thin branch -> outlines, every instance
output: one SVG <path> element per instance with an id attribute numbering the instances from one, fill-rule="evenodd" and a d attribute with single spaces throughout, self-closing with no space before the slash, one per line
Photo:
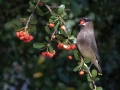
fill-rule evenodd
<path id="1" fill-rule="evenodd" d="M 24 30 L 26 31 L 28 27 L 30 20 L 34 13 L 36 8 L 37 8 L 38 4 L 40 1 L 41 0 L 38 0 L 38 1 L 33 12 L 31 14 L 28 19 Z"/>
<path id="2" fill-rule="evenodd" d="M 96 90 L 96 85 L 94 80 L 92 80 L 93 86 L 94 86 L 94 90 Z M 87 66 L 88 74 L 91 76 L 89 77 L 93 77 L 88 67 Z M 81 62 L 85 64 L 84 60 L 81 56 Z"/>
<path id="3" fill-rule="evenodd" d="M 48 5 L 44 3 L 46 7 L 47 7 L 50 12 L 52 12 L 51 7 L 50 9 L 50 5 L 49 7 Z"/>

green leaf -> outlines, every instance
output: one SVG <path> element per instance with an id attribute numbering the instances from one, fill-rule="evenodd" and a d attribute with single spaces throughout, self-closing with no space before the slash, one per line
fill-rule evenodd
<path id="1" fill-rule="evenodd" d="M 103 90 L 102 87 L 97 87 L 96 90 Z"/>
<path id="2" fill-rule="evenodd" d="M 52 11 L 50 12 L 52 16 L 56 17 L 58 15 Z"/>
<path id="3" fill-rule="evenodd" d="M 27 21 L 27 18 L 19 18 L 20 21 L 25 21 L 23 22 Z"/>
<path id="4" fill-rule="evenodd" d="M 92 82 L 92 80 L 89 74 L 87 74 L 87 80 L 90 82 Z"/>
<path id="5" fill-rule="evenodd" d="M 67 35 L 65 31 L 60 29 L 60 34 L 61 34 L 66 37 L 67 37 Z"/>
<path id="6" fill-rule="evenodd" d="M 89 63 L 91 61 L 87 58 L 85 58 L 84 61 L 85 63 Z"/>
<path id="7" fill-rule="evenodd" d="M 59 22 L 57 22 L 56 26 L 55 24 L 54 30 L 56 30 L 58 28 L 59 24 Z"/>
<path id="8" fill-rule="evenodd" d="M 48 34 L 50 34 L 51 33 L 49 27 L 47 26 L 45 26 L 45 29 Z"/>
<path id="9" fill-rule="evenodd" d="M 53 49 L 50 45 L 48 48 L 51 53 L 53 53 Z"/>
<path id="10" fill-rule="evenodd" d="M 70 36 L 72 32 L 72 29 L 68 29 L 68 35 Z"/>
<path id="11" fill-rule="evenodd" d="M 33 0 L 33 3 L 37 3 L 39 1 L 37 0 Z"/>
<path id="12" fill-rule="evenodd" d="M 79 65 L 77 66 L 73 69 L 74 72 L 79 71 L 80 66 Z"/>
<path id="13" fill-rule="evenodd" d="M 48 44 L 44 43 L 34 43 L 33 46 L 34 48 L 39 49 L 43 48 Z"/>
<path id="14" fill-rule="evenodd" d="M 33 32 L 37 29 L 35 25 L 29 25 L 27 29 L 28 32 Z"/>
<path id="15" fill-rule="evenodd" d="M 49 2 L 51 0 L 41 0 L 41 2 Z"/>
<path id="16" fill-rule="evenodd" d="M 14 29 L 16 30 L 14 31 L 20 31 L 25 28 L 21 27 L 23 28 L 15 26 L 10 26 Z"/>
<path id="17" fill-rule="evenodd" d="M 48 42 L 50 39 L 47 35 L 45 38 Z"/>
<path id="18" fill-rule="evenodd" d="M 56 36 L 59 40 L 63 40 L 64 38 L 60 35 L 57 34 Z"/>
<path id="19" fill-rule="evenodd" d="M 55 24 L 56 18 L 57 20 L 56 16 L 52 16 L 49 18 L 49 22 L 54 22 Z"/>
<path id="20" fill-rule="evenodd" d="M 97 77 L 96 79 L 95 77 L 95 81 L 97 81 L 101 79 Z"/>
<path id="21" fill-rule="evenodd" d="M 74 35 L 72 35 L 68 38 L 71 40 L 73 40 L 75 38 Z"/>
<path id="22" fill-rule="evenodd" d="M 65 8 L 65 6 L 64 5 L 60 5 L 58 9 L 58 14 L 64 13 L 63 12 Z"/>
<path id="23" fill-rule="evenodd" d="M 36 9 L 37 14 L 41 16 L 44 16 L 44 14 L 40 8 L 38 6 Z"/>
<path id="24" fill-rule="evenodd" d="M 97 76 L 97 70 L 93 69 L 92 72 L 92 76 L 95 77 Z"/>
<path id="25" fill-rule="evenodd" d="M 92 83 L 89 83 L 89 87 L 93 90 L 94 88 Z"/>
<path id="26" fill-rule="evenodd" d="M 77 54 L 79 54 L 78 50 L 73 50 L 73 53 L 76 60 L 80 61 L 80 55 Z"/>
<path id="27" fill-rule="evenodd" d="M 35 17 L 31 17 L 30 22 L 30 24 L 37 24 L 38 22 L 36 18 Z"/>
<path id="28" fill-rule="evenodd" d="M 35 5 L 34 4 L 30 4 L 30 10 L 33 11 L 35 10 Z"/>

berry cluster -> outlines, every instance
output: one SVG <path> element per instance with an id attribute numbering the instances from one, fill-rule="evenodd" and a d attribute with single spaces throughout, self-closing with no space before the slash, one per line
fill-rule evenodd
<path id="1" fill-rule="evenodd" d="M 31 42 L 29 41 L 33 40 L 33 36 L 31 35 L 29 35 L 29 33 L 25 31 L 18 31 L 20 32 L 16 32 L 16 35 L 19 39 L 24 41 L 25 42 Z"/>
<path id="2" fill-rule="evenodd" d="M 70 44 L 64 45 L 63 43 L 59 42 L 57 46 L 59 49 L 69 50 L 72 49 L 72 50 L 76 49 L 76 44 L 74 44 L 68 45 Z"/>
<path id="3" fill-rule="evenodd" d="M 54 53 L 52 53 L 48 51 L 44 52 L 43 51 L 41 55 L 44 57 L 47 57 L 52 58 L 56 53 L 55 49 L 53 52 Z"/>

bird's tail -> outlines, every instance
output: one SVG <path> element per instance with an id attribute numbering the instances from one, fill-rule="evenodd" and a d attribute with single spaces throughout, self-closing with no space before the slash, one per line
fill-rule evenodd
<path id="1" fill-rule="evenodd" d="M 102 75 L 102 71 L 100 65 L 99 65 L 97 60 L 91 62 L 96 66 L 98 70 L 100 75 Z"/>

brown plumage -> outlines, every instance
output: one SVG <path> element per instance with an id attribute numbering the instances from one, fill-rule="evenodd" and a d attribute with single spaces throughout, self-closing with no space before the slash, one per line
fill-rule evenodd
<path id="1" fill-rule="evenodd" d="M 79 24 L 81 28 L 80 31 L 77 36 L 77 46 L 81 53 L 83 57 L 90 59 L 92 63 L 96 66 L 100 73 L 102 73 L 102 71 L 98 63 L 99 59 L 98 51 L 95 39 L 94 32 L 93 23 L 90 19 L 86 18 L 81 18 L 80 24 Z"/>

